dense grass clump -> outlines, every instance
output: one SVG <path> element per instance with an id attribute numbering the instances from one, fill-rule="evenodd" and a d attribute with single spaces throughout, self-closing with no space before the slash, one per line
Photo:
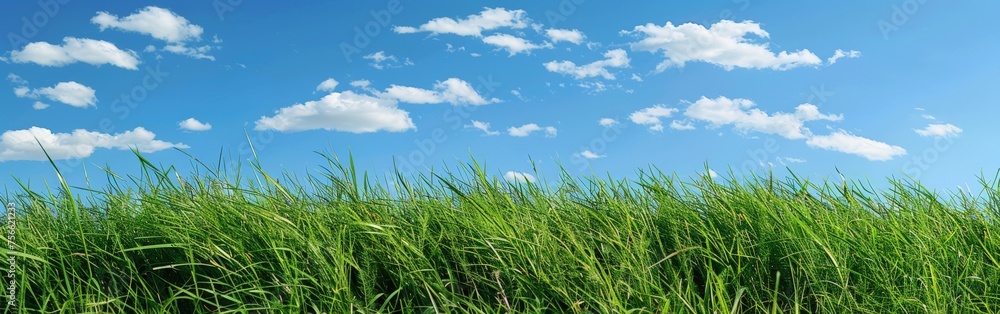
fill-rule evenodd
<path id="1" fill-rule="evenodd" d="M 187 177 L 156 166 L 139 156 L 143 175 L 123 178 L 108 172 L 108 187 L 97 191 L 63 185 L 44 195 L 25 189 L 3 200 L 18 205 L 15 251 L 3 251 L 17 257 L 17 305 L 6 311 L 26 313 L 347 313 L 351 312 L 534 313 L 888 313 L 999 313 L 1000 309 L 1000 203 L 997 181 L 983 181 L 983 194 L 936 194 L 914 183 L 893 180 L 889 189 L 874 191 L 859 182 L 809 183 L 794 177 L 780 179 L 767 176 L 719 181 L 708 177 L 680 180 L 657 170 L 641 171 L 633 181 L 563 176 L 548 183 L 514 183 L 501 180 L 472 164 L 426 176 L 377 180 L 354 171 L 353 164 L 332 160 L 323 172 L 305 177 L 267 175 L 254 163 L 248 173 L 203 166 Z"/>

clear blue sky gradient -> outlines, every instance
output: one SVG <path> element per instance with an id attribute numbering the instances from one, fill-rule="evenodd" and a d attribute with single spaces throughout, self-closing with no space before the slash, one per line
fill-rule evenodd
<path id="1" fill-rule="evenodd" d="M 572 175 L 633 177 L 637 169 L 652 166 L 686 177 L 704 173 L 706 163 L 719 174 L 766 171 L 771 163 L 780 174 L 789 166 L 796 174 L 819 180 L 839 177 L 834 167 L 850 178 L 869 178 L 878 185 L 887 177 L 914 176 L 932 188 L 949 189 L 974 183 L 981 172 L 992 178 L 999 166 L 997 85 L 1000 81 L 1000 42 L 991 24 L 1000 5 L 993 1 L 816 1 L 770 2 L 755 0 L 711 1 L 450 1 L 426 2 L 399 0 L 397 13 L 381 14 L 394 1 L 316 1 L 272 2 L 219 0 L 194 2 L 112 1 L 66 1 L 51 15 L 35 1 L 11 1 L 0 4 L 0 57 L 0 75 L 16 74 L 34 89 L 72 80 L 96 90 L 96 106 L 81 108 L 46 100 L 50 108 L 33 110 L 34 99 L 15 96 L 15 82 L 0 81 L 0 132 L 40 127 L 62 134 L 80 129 L 112 134 L 143 127 L 160 140 L 190 146 L 184 151 L 213 164 L 221 154 L 229 163 L 252 158 L 246 144 L 248 135 L 265 168 L 275 172 L 316 173 L 325 162 L 315 151 L 353 154 L 360 169 L 382 175 L 396 163 L 417 172 L 476 158 L 498 177 L 509 171 L 532 173 L 533 159 L 542 178 L 556 179 L 561 166 Z M 285 107 L 320 99 L 328 93 L 315 88 L 328 77 L 340 82 L 335 91 L 372 95 L 349 82 L 366 79 L 377 92 L 395 85 L 430 89 L 437 83 L 454 77 L 470 83 L 479 95 L 500 100 L 483 106 L 399 103 L 398 108 L 407 112 L 416 128 L 401 132 L 356 133 L 325 130 L 283 132 L 254 130 L 255 122 Z M 882 161 L 806 145 L 807 141 L 688 119 L 696 129 L 652 131 L 630 120 L 631 113 L 657 105 L 680 110 L 662 124 L 684 118 L 685 108 L 702 97 L 752 100 L 764 113 L 794 112 L 796 106 L 810 102 L 823 113 L 843 115 L 842 121 L 810 121 L 805 124 L 815 135 L 842 131 L 906 149 L 906 154 Z M 723 20 L 752 21 L 770 34 L 769 38 L 750 36 L 755 44 L 767 44 L 771 52 L 808 50 L 823 60 L 823 64 L 782 70 L 733 68 L 697 61 L 656 72 L 664 54 L 632 49 L 638 37 L 621 33 L 649 23 L 657 25 L 693 23 L 708 27 Z M 468 35 L 393 32 L 393 26 L 417 27 L 440 16 L 457 19 L 480 13 L 486 8 L 521 10 L 540 28 L 576 29 L 586 35 L 585 43 L 554 42 L 551 47 L 513 55 Z M 145 52 L 147 46 L 163 47 L 165 43 L 146 34 L 101 28 L 90 21 L 100 11 L 123 17 L 149 6 L 164 8 L 205 30 L 191 46 L 212 45 L 212 61 L 161 51 Z M 137 53 L 139 70 L 79 63 L 56 67 L 10 61 L 11 53 L 23 47 L 12 36 L 31 42 L 62 43 L 64 36 L 102 40 Z M 108 167 L 120 174 L 135 174 L 140 162 L 127 150 L 99 148 L 85 158 L 56 161 L 72 185 L 85 186 L 85 172 L 96 187 L 107 181 L 99 168 Z M 580 79 L 546 70 L 545 62 L 567 60 L 579 65 L 603 59 L 605 51 L 623 48 L 631 61 L 627 68 L 607 68 L 616 79 L 593 77 Z M 13 192 L 16 177 L 37 190 L 55 182 L 54 170 L 45 160 L 0 160 L 0 185 Z M 157 164 L 175 165 L 184 176 L 193 162 L 181 152 L 169 149 L 144 155 Z M 165 73 L 132 108 L 122 102 L 152 71 Z M 510 34 L 540 45 L 549 38 L 529 27 L 485 31 L 483 35 Z M 922 136 L 915 131 L 931 124 L 952 124 L 963 131 L 947 139 Z M 508 128 L 531 123 L 557 128 L 555 137 L 541 131 L 522 138 L 508 135 Z M 399 60 L 379 70 L 363 57 L 381 51 Z M 198 132 L 180 129 L 178 122 L 190 118 L 213 125 L 211 130 Z M 861 52 L 859 57 L 826 62 L 838 49 Z M 470 127 L 472 120 L 490 123 L 496 137 Z M 609 129 L 598 124 L 600 118 L 614 118 L 620 123 Z M 605 91 L 579 85 L 605 83 Z M 603 158 L 580 158 L 584 149 Z"/>

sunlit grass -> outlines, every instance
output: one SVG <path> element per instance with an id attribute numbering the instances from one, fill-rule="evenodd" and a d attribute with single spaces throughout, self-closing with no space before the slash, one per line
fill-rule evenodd
<path id="1" fill-rule="evenodd" d="M 354 170 L 353 161 L 340 162 L 332 157 L 320 173 L 303 176 L 266 174 L 257 163 L 227 168 L 198 163 L 198 172 L 184 175 L 159 167 L 137 154 L 142 175 L 123 177 L 106 171 L 107 187 L 99 191 L 60 185 L 44 193 L 25 189 L 2 200 L 17 204 L 16 248 L 17 260 L 17 308 L 23 313 L 181 313 L 204 312 L 261 313 L 431 312 L 476 313 L 748 313 L 817 312 L 822 313 L 953 312 L 1000 313 L 1000 188 L 995 180 L 982 180 L 983 195 L 937 194 L 915 183 L 892 181 L 889 188 L 875 192 L 866 184 L 846 182 L 809 183 L 796 178 L 759 177 L 721 180 L 706 177 L 683 180 L 656 170 L 640 171 L 635 181 L 565 176 L 543 183 L 510 183 L 472 163 L 430 175 L 376 179 Z"/>

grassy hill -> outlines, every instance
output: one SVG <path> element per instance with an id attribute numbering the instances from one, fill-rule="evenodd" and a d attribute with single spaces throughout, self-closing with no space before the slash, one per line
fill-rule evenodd
<path id="1" fill-rule="evenodd" d="M 204 166 L 204 173 L 179 176 L 172 170 L 157 168 L 140 156 L 143 176 L 123 177 L 108 173 L 109 187 L 99 192 L 61 186 L 48 194 L 23 191 L 5 197 L 17 207 L 14 248 L 16 304 L 9 312 L 134 313 L 228 312 L 233 313 L 346 313 L 350 312 L 457 313 L 770 313 L 793 312 L 844 313 L 927 312 L 1000 313 L 1000 199 L 997 182 L 983 180 L 983 195 L 933 193 L 915 183 L 893 182 L 890 188 L 876 191 L 856 182 L 808 183 L 795 178 L 698 179 L 682 181 L 658 171 L 642 171 L 634 181 L 564 176 L 545 183 L 515 183 L 496 178 L 473 163 L 435 175 L 379 180 L 354 172 L 352 163 L 331 160 L 324 173 L 297 178 L 294 174 L 268 175 L 252 164 L 248 172 Z"/>

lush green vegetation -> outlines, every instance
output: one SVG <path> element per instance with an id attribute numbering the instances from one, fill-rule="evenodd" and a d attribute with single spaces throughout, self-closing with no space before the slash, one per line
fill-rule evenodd
<path id="1" fill-rule="evenodd" d="M 654 169 L 640 172 L 634 181 L 564 176 L 547 183 L 507 183 L 474 164 L 414 178 L 377 179 L 354 172 L 353 163 L 331 160 L 324 172 L 304 177 L 266 175 L 256 163 L 237 170 L 198 164 L 199 170 L 185 177 L 139 157 L 143 175 L 122 177 L 107 172 L 108 187 L 98 191 L 62 186 L 41 194 L 24 189 L 5 198 L 20 207 L 16 231 L 17 294 L 19 312 L 74 313 L 174 313 L 207 312 L 260 313 L 436 312 L 453 313 L 702 313 L 811 312 L 828 313 L 945 312 L 1000 313 L 1000 198 L 997 181 L 984 180 L 982 195 L 934 193 L 916 184 L 893 181 L 887 189 L 874 191 L 859 182 L 804 182 L 795 177 L 716 180 L 708 177 L 682 180 Z"/>

